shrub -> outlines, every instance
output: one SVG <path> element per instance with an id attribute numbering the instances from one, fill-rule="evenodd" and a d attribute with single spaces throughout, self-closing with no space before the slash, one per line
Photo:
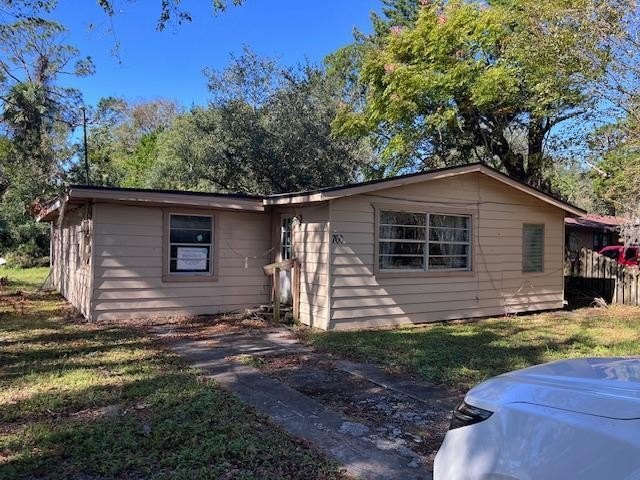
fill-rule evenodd
<path id="1" fill-rule="evenodd" d="M 13 268 L 27 268 L 47 266 L 49 265 L 49 257 L 45 256 L 42 256 L 39 248 L 33 244 L 25 244 L 20 246 L 15 250 L 5 253 L 4 257 L 6 261 L 6 266 Z"/>

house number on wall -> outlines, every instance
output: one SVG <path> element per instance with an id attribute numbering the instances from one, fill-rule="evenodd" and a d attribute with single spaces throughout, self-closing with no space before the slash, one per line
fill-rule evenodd
<path id="1" fill-rule="evenodd" d="M 333 234 L 332 235 L 332 243 L 335 244 L 340 244 L 340 245 L 345 243 L 343 236 L 340 234 L 335 233 Z"/>

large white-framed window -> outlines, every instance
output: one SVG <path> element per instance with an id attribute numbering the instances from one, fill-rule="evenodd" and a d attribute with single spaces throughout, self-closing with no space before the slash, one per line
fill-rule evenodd
<path id="1" fill-rule="evenodd" d="M 378 222 L 378 270 L 385 271 L 471 271 L 471 215 L 380 210 Z"/>
<path id="2" fill-rule="evenodd" d="M 214 234 L 214 217 L 210 215 L 174 213 L 169 213 L 168 218 L 168 256 L 167 260 L 168 264 L 167 273 L 171 276 L 213 276 Z"/>

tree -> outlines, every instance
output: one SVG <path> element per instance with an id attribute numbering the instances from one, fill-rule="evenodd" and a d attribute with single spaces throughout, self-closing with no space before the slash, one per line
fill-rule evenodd
<path id="1" fill-rule="evenodd" d="M 94 108 L 89 109 L 90 124 L 88 130 L 89 161 L 91 183 L 99 185 L 115 185 L 127 187 L 143 187 L 149 183 L 146 171 L 154 166 L 156 155 L 156 141 L 159 134 L 170 127 L 181 109 L 174 101 L 163 99 L 129 102 L 121 98 L 107 97 L 101 99 Z M 68 172 L 67 182 L 72 183 L 85 183 L 83 164 L 78 164 Z M 79 155 L 81 154 L 82 145 L 78 145 Z"/>
<path id="2" fill-rule="evenodd" d="M 594 134 L 592 149 L 600 159 L 593 171 L 594 184 L 597 195 L 606 202 L 608 209 L 611 213 L 625 213 L 628 206 L 640 202 L 640 104 L 636 101 L 636 105 L 629 105 L 630 115 L 611 125 L 598 129 Z"/>
<path id="3" fill-rule="evenodd" d="M 92 73 L 93 66 L 89 58 L 81 58 L 77 49 L 64 43 L 65 30 L 61 25 L 39 18 L 25 17 L 19 12 L 14 21 L 0 24 L 0 120 L 6 143 L 11 153 L 2 157 L 0 170 L 1 178 L 0 224 L 4 227 L 3 242 L 0 246 L 3 252 L 21 246 L 31 253 L 44 253 L 48 247 L 46 226 L 34 223 L 29 206 L 34 199 L 50 197 L 61 186 L 65 170 L 72 156 L 72 150 L 68 140 L 75 124 L 81 98 L 78 90 L 62 87 L 59 82 L 60 77 L 67 74 L 81 76 Z"/>
<path id="4" fill-rule="evenodd" d="M 454 0 L 437 2 L 420 1 L 416 16 L 412 15 L 416 1 L 393 2 L 385 24 L 378 21 L 374 36 L 359 42 L 358 55 L 343 52 L 330 60 L 343 69 L 356 68 L 358 75 L 357 84 L 363 95 L 355 95 L 333 123 L 338 134 L 359 136 L 373 135 L 382 154 L 387 175 L 405 169 L 421 169 L 444 165 L 481 161 L 501 168 L 514 177 L 538 186 L 548 187 L 547 173 L 549 157 L 545 148 L 555 129 L 565 122 L 574 121 L 594 111 L 596 100 L 591 94 L 605 75 L 611 56 L 611 38 L 619 33 L 622 14 L 628 2 L 601 2 L 593 0 L 542 1 L 522 0 L 471 2 Z"/>
<path id="5" fill-rule="evenodd" d="M 180 24 L 191 21 L 192 17 L 188 10 L 181 8 L 181 0 L 160 0 L 160 12 L 157 24 L 157 30 L 163 30 L 169 23 L 174 22 Z M 245 0 L 233 0 L 229 2 L 225 0 L 209 0 L 214 14 L 220 13 L 225 11 L 230 3 L 236 6 L 243 4 Z M 98 0 L 98 3 L 109 16 L 114 16 L 117 8 L 114 8 L 115 0 Z"/>
<path id="6" fill-rule="evenodd" d="M 41 20 L 43 14 L 51 12 L 59 2 L 56 0 L 0 0 L 0 10 L 4 15 L 25 20 Z M 162 30 L 168 25 L 172 23 L 180 24 L 191 21 L 192 17 L 188 10 L 181 7 L 181 0 L 159 0 L 159 11 L 157 23 L 157 29 Z M 230 5 L 238 6 L 244 3 L 244 0 L 209 0 L 213 14 L 225 12 Z M 97 0 L 98 4 L 107 15 L 111 17 L 115 16 L 118 9 L 118 0 Z"/>
<path id="7" fill-rule="evenodd" d="M 369 152 L 362 142 L 349 139 L 337 139 L 332 136 L 330 125 L 339 107 L 338 84 L 318 68 L 307 66 L 292 70 L 281 67 L 271 60 L 261 58 L 247 50 L 242 56 L 235 58 L 223 72 L 207 71 L 212 98 L 209 108 L 197 108 L 177 118 L 173 126 L 158 137 L 158 162 L 149 179 L 155 187 L 258 193 L 275 193 L 333 185 L 353 180 L 361 167 L 369 161 Z"/>

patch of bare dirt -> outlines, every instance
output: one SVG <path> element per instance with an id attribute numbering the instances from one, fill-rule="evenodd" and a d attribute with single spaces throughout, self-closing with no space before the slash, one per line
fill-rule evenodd
<path id="1" fill-rule="evenodd" d="M 291 387 L 349 418 L 352 422 L 345 426 L 345 433 L 353 431 L 355 436 L 360 436 L 383 450 L 394 450 L 406 457 L 408 462 L 418 468 L 424 466 L 431 468 L 436 453 L 448 429 L 450 418 L 450 409 L 435 401 L 419 400 L 387 389 L 362 378 L 336 368 L 336 362 L 326 356 L 319 354 L 292 354 L 261 357 L 252 362 L 266 374 L 276 378 Z"/>
<path id="2" fill-rule="evenodd" d="M 251 311 L 242 313 L 229 313 L 216 315 L 186 316 L 171 316 L 159 318 L 124 319 L 122 323 L 128 327 L 139 328 L 143 329 L 159 325 L 171 325 L 171 332 L 170 337 L 178 337 L 196 339 L 208 339 L 211 335 L 249 331 L 257 331 L 262 329 L 275 327 L 275 323 L 256 312 Z"/>

